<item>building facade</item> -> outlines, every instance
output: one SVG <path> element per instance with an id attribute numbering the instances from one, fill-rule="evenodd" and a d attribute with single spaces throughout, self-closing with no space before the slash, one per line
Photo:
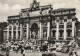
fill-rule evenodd
<path id="1" fill-rule="evenodd" d="M 67 8 L 55 9 L 55 11 L 52 7 L 52 5 L 49 5 L 41 6 L 38 4 L 40 3 L 35 1 L 37 0 L 34 0 L 32 4 L 30 4 L 30 8 L 21 9 L 21 13 L 20 11 L 19 15 L 8 16 L 8 24 L 9 22 L 8 26 L 4 29 L 4 39 L 5 37 L 4 41 L 9 40 L 9 41 L 16 40 L 30 40 L 34 42 L 35 40 L 38 41 L 42 40 L 45 41 L 53 41 L 51 42 L 55 41 L 53 42 L 58 41 L 69 41 L 75 38 L 76 34 L 76 27 L 75 23 L 77 22 L 77 19 L 75 15 L 76 15 L 75 8 Z"/>
<path id="2" fill-rule="evenodd" d="M 3 31 L 6 26 L 7 28 L 7 22 L 0 22 L 0 44 L 2 44 L 4 39 L 3 33 L 5 33 Z"/>

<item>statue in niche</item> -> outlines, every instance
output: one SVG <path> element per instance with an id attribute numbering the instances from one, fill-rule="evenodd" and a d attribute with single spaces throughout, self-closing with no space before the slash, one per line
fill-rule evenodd
<path id="1" fill-rule="evenodd" d="M 36 37 L 36 32 L 34 30 L 32 33 L 32 38 L 35 39 Z"/>
<path id="2" fill-rule="evenodd" d="M 44 23 L 44 26 L 47 26 L 47 23 Z"/>
<path id="3" fill-rule="evenodd" d="M 26 32 L 25 31 L 23 36 L 25 37 L 23 39 L 25 40 L 27 36 Z"/>
<path id="4" fill-rule="evenodd" d="M 44 31 L 43 36 L 46 37 L 47 33 L 48 32 Z"/>

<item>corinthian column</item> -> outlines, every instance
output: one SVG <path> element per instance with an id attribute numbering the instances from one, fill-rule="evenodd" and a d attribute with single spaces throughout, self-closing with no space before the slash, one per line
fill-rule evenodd
<path id="1" fill-rule="evenodd" d="M 42 24 L 40 20 L 40 40 L 42 37 Z"/>
<path id="2" fill-rule="evenodd" d="M 27 40 L 29 37 L 29 22 L 27 22 Z"/>
<path id="3" fill-rule="evenodd" d="M 22 27 L 23 29 L 22 24 L 20 24 L 20 40 L 22 40 L 22 31 L 23 33 L 22 29 Z"/>
<path id="4" fill-rule="evenodd" d="M 60 39 L 59 38 L 59 17 L 57 17 L 57 21 L 56 22 L 57 26 L 56 31 L 56 40 Z"/>
<path id="5" fill-rule="evenodd" d="M 75 18 L 73 18 L 72 21 L 72 36 L 74 39 L 75 33 Z"/>
<path id="6" fill-rule="evenodd" d="M 16 40 L 18 40 L 18 25 L 16 25 Z"/>
<path id="7" fill-rule="evenodd" d="M 48 21 L 47 26 L 48 27 L 47 30 L 47 40 L 49 36 L 50 38 L 50 21 Z"/>
<path id="8" fill-rule="evenodd" d="M 64 20 L 64 39 L 65 41 L 67 36 L 66 33 L 66 29 L 67 23 L 66 25 L 67 21 L 67 17 L 65 15 Z"/>
<path id="9" fill-rule="evenodd" d="M 5 39 L 9 40 L 9 24 L 7 27 L 7 38 Z"/>
<path id="10" fill-rule="evenodd" d="M 13 39 L 13 20 L 12 23 L 12 35 L 11 33 L 12 37 L 12 41 Z"/>

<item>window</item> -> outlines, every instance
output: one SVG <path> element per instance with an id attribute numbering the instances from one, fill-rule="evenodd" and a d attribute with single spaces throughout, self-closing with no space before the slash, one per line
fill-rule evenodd
<path id="1" fill-rule="evenodd" d="M 14 38 L 13 36 L 14 41 L 16 38 L 16 32 L 14 30 L 13 34 Z"/>
<path id="2" fill-rule="evenodd" d="M 20 39 L 20 30 L 18 33 L 18 39 Z"/>
<path id="3" fill-rule="evenodd" d="M 56 31 L 57 30 L 53 30 L 52 33 L 52 37 L 55 37 Z"/>
<path id="4" fill-rule="evenodd" d="M 63 30 L 58 31 L 60 32 L 60 37 L 63 37 Z"/>
<path id="5" fill-rule="evenodd" d="M 71 30 L 69 28 L 67 31 L 67 36 L 70 37 L 71 37 Z"/>
<path id="6" fill-rule="evenodd" d="M 12 27 L 10 25 L 9 30 L 12 30 Z"/>
<path id="7" fill-rule="evenodd" d="M 10 37 L 11 35 L 11 30 L 9 33 Z"/>

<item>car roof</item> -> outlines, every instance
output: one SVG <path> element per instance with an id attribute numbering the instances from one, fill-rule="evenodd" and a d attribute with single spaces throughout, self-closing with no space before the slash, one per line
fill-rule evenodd
<path id="1" fill-rule="evenodd" d="M 45 54 L 56 54 L 51 52 L 45 52 L 47 53 L 42 53 Z"/>

